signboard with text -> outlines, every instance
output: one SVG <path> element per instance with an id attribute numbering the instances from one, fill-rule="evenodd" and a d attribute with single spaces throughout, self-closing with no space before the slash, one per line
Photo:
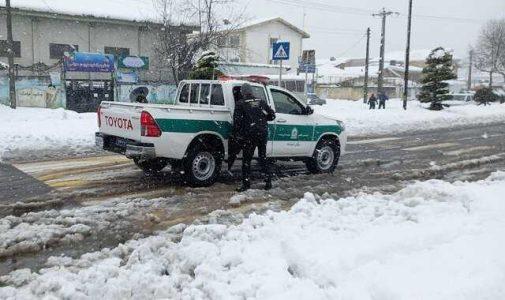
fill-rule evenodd
<path id="1" fill-rule="evenodd" d="M 64 71 L 69 72 L 110 72 L 115 72 L 114 60 L 114 56 L 109 54 L 79 52 L 73 51 L 75 52 L 66 53 L 64 57 Z"/>

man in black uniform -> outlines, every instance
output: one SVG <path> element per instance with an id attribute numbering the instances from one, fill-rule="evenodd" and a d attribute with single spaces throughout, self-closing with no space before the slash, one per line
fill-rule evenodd
<path id="1" fill-rule="evenodd" d="M 271 179 L 271 174 L 270 163 L 266 157 L 266 148 L 268 136 L 268 121 L 273 121 L 275 118 L 275 113 L 264 100 L 255 98 L 253 94 L 251 85 L 245 82 L 241 89 L 242 99 L 237 102 L 234 113 L 233 136 L 242 141 L 243 160 L 242 161 L 242 186 L 237 191 L 241 192 L 250 188 L 250 178 L 251 161 L 256 148 L 258 148 L 259 161 L 265 174 L 265 190 L 272 188 Z"/>

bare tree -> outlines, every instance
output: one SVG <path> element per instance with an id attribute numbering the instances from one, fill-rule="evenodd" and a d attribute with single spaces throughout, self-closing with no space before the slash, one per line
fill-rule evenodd
<path id="1" fill-rule="evenodd" d="M 490 20 L 481 30 L 475 49 L 475 66 L 478 70 L 489 73 L 490 79 L 489 86 L 491 87 L 493 83 L 493 74 L 498 73 L 505 77 L 505 19 L 501 19 L 499 20 Z"/>
<path id="2" fill-rule="evenodd" d="M 161 14 L 163 25 L 159 33 L 155 47 L 160 63 L 171 71 L 174 80 L 176 84 L 190 71 L 199 54 L 206 50 L 217 48 L 220 40 L 227 37 L 230 33 L 240 25 L 239 20 L 243 13 L 237 13 L 231 9 L 233 0 L 153 0 L 157 9 Z"/>

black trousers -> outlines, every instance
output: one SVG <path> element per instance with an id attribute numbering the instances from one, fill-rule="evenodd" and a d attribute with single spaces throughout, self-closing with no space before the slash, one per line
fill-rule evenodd
<path id="1" fill-rule="evenodd" d="M 385 105 L 386 101 L 379 101 L 379 105 L 378 109 L 382 109 L 381 108 L 385 109 Z"/>
<path id="2" fill-rule="evenodd" d="M 242 180 L 244 184 L 249 184 L 249 180 L 251 171 L 251 162 L 256 148 L 258 148 L 259 161 L 262 168 L 264 175 L 265 182 L 270 182 L 272 177 L 271 170 L 270 161 L 266 158 L 267 135 L 259 136 L 245 137 L 243 145 L 242 173 Z"/>

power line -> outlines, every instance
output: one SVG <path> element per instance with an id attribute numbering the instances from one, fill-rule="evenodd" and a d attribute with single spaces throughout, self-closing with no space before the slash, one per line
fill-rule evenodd
<path id="1" fill-rule="evenodd" d="M 338 57 L 342 57 L 346 54 L 351 50 L 353 50 L 358 44 L 359 46 L 359 43 L 363 41 L 363 40 L 367 35 L 365 34 L 361 36 L 359 40 L 358 40 L 350 47 L 340 54 L 336 56 Z"/>
<path id="2" fill-rule="evenodd" d="M 302 0 L 268 0 L 271 2 L 293 6 L 305 8 L 315 10 L 325 11 L 329 11 L 342 14 L 361 15 L 368 15 L 374 11 L 360 8 L 342 6 L 312 1 Z M 420 14 L 415 14 L 411 16 L 416 19 L 425 19 L 435 21 L 440 21 L 467 22 L 480 23 L 485 22 L 485 20 L 479 19 L 468 18 L 456 16 L 440 16 Z M 407 18 L 409 15 L 400 14 L 401 17 Z"/>

